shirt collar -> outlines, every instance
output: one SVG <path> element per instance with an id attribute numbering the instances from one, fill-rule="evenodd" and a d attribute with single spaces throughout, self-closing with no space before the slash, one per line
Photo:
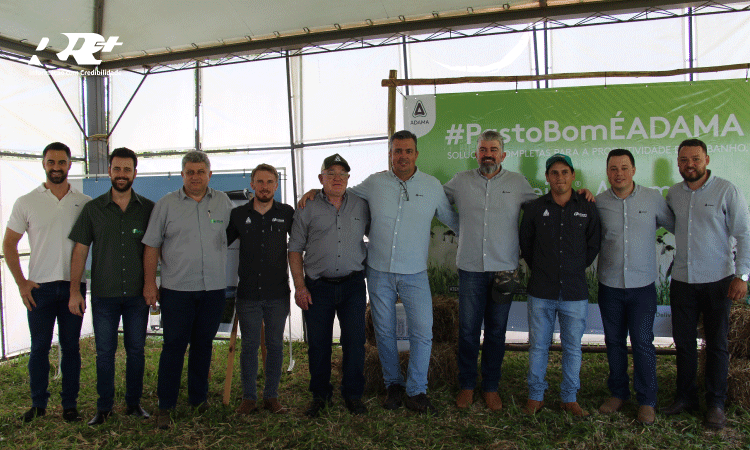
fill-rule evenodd
<path id="1" fill-rule="evenodd" d="M 711 176 L 711 170 L 707 168 L 707 174 L 708 176 L 706 182 L 699 188 L 695 191 L 699 191 L 702 190 L 708 186 L 713 182 L 714 177 Z M 694 191 L 688 186 L 687 181 L 683 180 L 682 185 L 683 185 L 683 189 L 687 191 Z"/>
<path id="2" fill-rule="evenodd" d="M 183 199 L 189 198 L 185 192 L 184 187 L 185 186 L 181 186 L 178 191 L 180 200 L 185 200 Z M 204 197 L 212 198 L 214 192 L 214 188 L 213 190 L 210 186 L 207 189 L 206 193 Z"/>
<path id="3" fill-rule="evenodd" d="M 129 203 L 130 204 L 134 202 L 138 202 L 138 203 L 142 204 L 140 197 L 136 195 L 135 191 L 131 188 L 131 197 Z M 113 203 L 114 203 L 112 199 L 112 189 L 114 188 L 111 188 L 107 191 L 106 196 L 106 204 Z"/>
<path id="4" fill-rule="evenodd" d="M 387 172 L 394 178 L 400 182 L 408 182 L 412 180 L 417 177 L 417 174 L 420 173 L 418 167 L 414 167 L 416 169 L 414 173 L 410 178 L 405 181 L 400 179 L 395 173 L 392 168 Z"/>
<path id="5" fill-rule="evenodd" d="M 634 188 L 632 192 L 625 198 L 635 197 L 640 190 L 640 186 L 636 183 L 634 181 Z M 616 199 L 621 200 L 625 200 L 625 199 L 621 199 L 614 191 L 614 190 L 611 186 L 608 190 L 613 198 Z"/>
<path id="6" fill-rule="evenodd" d="M 489 181 L 497 179 L 507 172 L 507 170 L 503 167 L 502 166 L 500 170 L 494 177 L 490 178 L 487 178 L 484 173 L 481 172 L 480 168 L 476 168 L 473 172 L 478 176 L 485 180 Z"/>
<path id="7" fill-rule="evenodd" d="M 45 182 L 43 182 L 37 187 L 36 191 L 39 192 L 44 192 L 49 190 L 49 189 L 45 187 Z M 73 187 L 73 185 L 69 183 L 69 191 L 67 192 L 80 193 L 78 190 Z"/>

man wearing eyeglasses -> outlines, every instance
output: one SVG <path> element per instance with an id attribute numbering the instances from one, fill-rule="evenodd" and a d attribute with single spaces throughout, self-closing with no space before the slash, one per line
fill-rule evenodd
<path id="1" fill-rule="evenodd" d="M 371 217 L 366 273 L 377 346 L 387 392 L 384 408 L 391 410 L 397 409 L 404 403 L 407 408 L 420 413 L 435 413 L 436 409 L 427 396 L 427 378 L 432 346 L 432 298 L 427 273 L 427 257 L 432 219 L 436 217 L 458 234 L 458 216 L 450 204 L 439 181 L 434 177 L 417 170 L 417 137 L 406 129 L 393 134 L 389 140 L 390 170 L 373 174 L 349 191 L 368 201 Z M 401 299 L 407 318 L 410 354 L 406 381 L 401 372 L 397 347 L 396 324 L 396 302 Z M 310 191 L 300 200 L 299 207 L 304 206 L 304 201 L 318 192 Z M 402 399 L 405 390 L 406 398 Z"/>
<path id="2" fill-rule="evenodd" d="M 369 209 L 366 201 L 346 192 L 350 168 L 346 160 L 337 153 L 324 159 L 319 179 L 324 189 L 317 194 L 317 201 L 310 203 L 306 209 L 297 209 L 293 221 L 288 256 L 295 287 L 295 302 L 302 309 L 307 329 L 310 381 L 309 388 L 314 398 L 305 415 L 315 418 L 332 403 L 333 388 L 330 382 L 331 372 L 331 344 L 335 315 L 339 319 L 343 357 L 341 392 L 348 410 L 354 415 L 365 414 L 367 410 L 361 399 L 364 388 L 365 330 L 364 321 L 366 305 L 364 270 L 366 248 L 363 238 L 369 227 Z"/>

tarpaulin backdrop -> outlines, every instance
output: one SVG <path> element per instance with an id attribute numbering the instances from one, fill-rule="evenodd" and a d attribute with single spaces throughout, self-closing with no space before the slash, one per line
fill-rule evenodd
<path id="1" fill-rule="evenodd" d="M 507 155 L 502 167 L 524 174 L 538 195 L 548 192 L 544 163 L 554 153 L 570 154 L 576 170 L 574 189 L 586 188 L 597 194 L 607 189 L 606 156 L 612 148 L 627 148 L 634 154 L 636 162 L 635 183 L 658 189 L 665 195 L 668 188 L 682 179 L 677 168 L 677 146 L 685 139 L 698 138 L 707 143 L 712 174 L 728 179 L 739 187 L 747 200 L 750 190 L 750 143 L 746 135 L 750 130 L 750 83 L 743 79 L 733 80 L 604 86 L 410 96 L 404 103 L 405 128 L 418 135 L 418 168 L 445 183 L 457 172 L 478 167 L 474 155 L 478 134 L 490 128 L 502 134 Z M 457 241 L 446 228 L 435 225 L 430 249 L 429 272 L 434 294 L 455 292 L 458 284 L 455 263 Z M 657 283 L 659 303 L 655 326 L 656 336 L 671 336 L 667 272 L 674 256 L 674 236 L 661 230 L 655 243 L 659 260 Z M 596 297 L 596 263 L 589 268 L 590 307 L 587 333 L 603 333 Z M 509 330 L 527 331 L 525 296 L 516 296 L 509 321 Z"/>

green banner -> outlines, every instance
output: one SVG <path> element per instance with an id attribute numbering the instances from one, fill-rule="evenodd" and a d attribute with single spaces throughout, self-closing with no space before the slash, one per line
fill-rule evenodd
<path id="1" fill-rule="evenodd" d="M 750 132 L 750 83 L 743 79 L 714 81 L 624 85 L 429 95 L 408 97 L 404 103 L 404 126 L 418 136 L 418 168 L 445 183 L 457 172 L 478 167 L 474 155 L 477 137 L 483 130 L 494 129 L 503 135 L 507 155 L 502 167 L 524 174 L 540 196 L 549 191 L 544 174 L 544 163 L 553 153 L 564 153 L 570 156 L 576 169 L 575 189 L 586 188 L 597 194 L 608 188 L 605 166 L 607 153 L 614 148 L 627 148 L 634 154 L 636 162 L 635 183 L 658 189 L 665 195 L 668 188 L 682 179 L 677 168 L 677 145 L 687 138 L 698 138 L 707 143 L 710 160 L 708 167 L 715 175 L 728 179 L 740 188 L 747 199 L 750 192 L 748 141 L 745 133 Z M 430 256 L 431 278 L 434 292 L 455 291 L 457 277 L 451 277 L 450 263 L 452 239 L 441 228 L 434 230 Z M 668 305 L 668 280 L 666 274 L 674 252 L 674 241 L 671 234 L 658 239 L 660 272 L 659 291 L 661 305 Z M 595 264 L 590 277 L 591 302 L 596 303 Z"/>

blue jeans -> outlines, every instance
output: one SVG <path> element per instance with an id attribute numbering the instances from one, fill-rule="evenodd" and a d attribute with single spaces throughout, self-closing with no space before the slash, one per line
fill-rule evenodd
<path id="1" fill-rule="evenodd" d="M 628 363 L 627 337 L 629 333 L 633 354 L 634 376 L 634 387 L 639 405 L 656 407 L 658 386 L 656 374 L 656 360 L 654 344 L 653 324 L 657 308 L 657 297 L 654 283 L 644 287 L 627 289 L 613 288 L 599 283 L 598 297 L 604 332 L 609 368 L 608 386 L 612 396 L 626 401 L 630 398 L 629 378 L 627 373 Z"/>
<path id="2" fill-rule="evenodd" d="M 367 273 L 370 302 L 378 351 L 386 387 L 396 384 L 404 386 L 404 379 L 400 369 L 396 335 L 396 313 L 395 302 L 400 298 L 405 310 L 409 334 L 410 350 L 409 362 L 405 386 L 407 396 L 414 396 L 427 391 L 427 377 L 431 354 L 433 317 L 432 312 L 432 299 L 426 270 L 412 275 L 381 272 L 367 266 Z"/>
<path id="3" fill-rule="evenodd" d="M 577 393 L 580 388 L 580 371 L 582 359 L 581 340 L 585 329 L 588 305 L 588 300 L 565 301 L 561 299 L 555 300 L 541 299 L 528 295 L 528 317 L 530 346 L 529 355 L 529 371 L 527 379 L 530 400 L 542 401 L 548 385 L 545 379 L 548 362 L 548 355 L 554 329 L 556 314 L 560 323 L 561 342 L 563 351 L 562 360 L 562 379 L 560 387 L 560 395 L 563 403 L 575 402 Z"/>
<path id="4" fill-rule="evenodd" d="M 32 402 L 32 407 L 46 408 L 50 394 L 48 390 L 50 365 L 49 360 L 49 353 L 51 346 L 55 321 L 58 325 L 58 339 L 62 355 L 60 368 L 62 375 L 61 400 L 63 409 L 77 408 L 77 398 L 79 393 L 81 360 L 79 345 L 82 317 L 72 314 L 68 308 L 70 293 L 70 281 L 55 281 L 41 284 L 30 292 L 37 306 L 27 312 L 27 316 L 31 339 L 31 347 L 28 365 Z M 81 283 L 81 294 L 85 300 L 86 288 L 85 283 Z"/>
<path id="5" fill-rule="evenodd" d="M 260 346 L 261 327 L 265 323 L 265 342 L 267 354 L 265 373 L 265 386 L 263 395 L 265 399 L 277 398 L 283 360 L 283 336 L 286 319 L 290 310 L 290 299 L 288 295 L 285 297 L 268 300 L 244 299 L 237 298 L 236 305 L 242 340 L 240 360 L 243 391 L 243 399 L 257 400 L 258 350 Z"/>
<path id="6" fill-rule="evenodd" d="M 458 354 L 459 382 L 460 388 L 473 390 L 476 386 L 477 370 L 477 362 L 480 346 L 481 329 L 483 321 L 485 325 L 481 364 L 482 378 L 482 391 L 487 392 L 497 392 L 501 374 L 501 368 L 505 350 L 505 336 L 509 311 L 512 303 L 499 304 L 493 301 L 489 296 L 490 285 L 495 272 L 471 272 L 459 270 L 459 331 Z"/>
<path id="7" fill-rule="evenodd" d="M 185 354 L 188 344 L 190 344 L 187 375 L 189 403 L 196 407 L 207 400 L 208 390 L 208 380 L 214 339 L 222 318 L 225 301 L 225 289 L 206 291 L 178 291 L 162 288 L 160 300 L 163 332 L 163 346 L 160 359 L 157 392 L 160 410 L 176 408 Z"/>
<path id="8" fill-rule="evenodd" d="M 338 315 L 341 332 L 341 343 L 343 355 L 341 391 L 343 398 L 361 398 L 364 388 L 365 328 L 366 294 L 364 274 L 360 272 L 340 284 L 332 284 L 321 279 L 317 280 L 306 279 L 306 285 L 311 294 L 312 302 L 308 310 L 303 312 L 307 327 L 308 349 L 310 377 L 310 389 L 314 398 L 326 401 L 332 399 L 333 388 L 330 382 L 331 372 L 332 334 L 335 316 Z"/>
<path id="9" fill-rule="evenodd" d="M 144 352 L 148 314 L 148 306 L 142 296 L 124 297 L 102 297 L 92 296 L 91 300 L 93 325 L 96 345 L 97 392 L 99 396 L 97 403 L 97 409 L 101 411 L 108 411 L 113 408 L 115 391 L 115 355 L 118 344 L 118 330 L 121 316 L 123 324 L 124 345 L 126 353 L 126 392 L 125 399 L 128 406 L 139 405 L 143 389 L 144 361 Z"/>

